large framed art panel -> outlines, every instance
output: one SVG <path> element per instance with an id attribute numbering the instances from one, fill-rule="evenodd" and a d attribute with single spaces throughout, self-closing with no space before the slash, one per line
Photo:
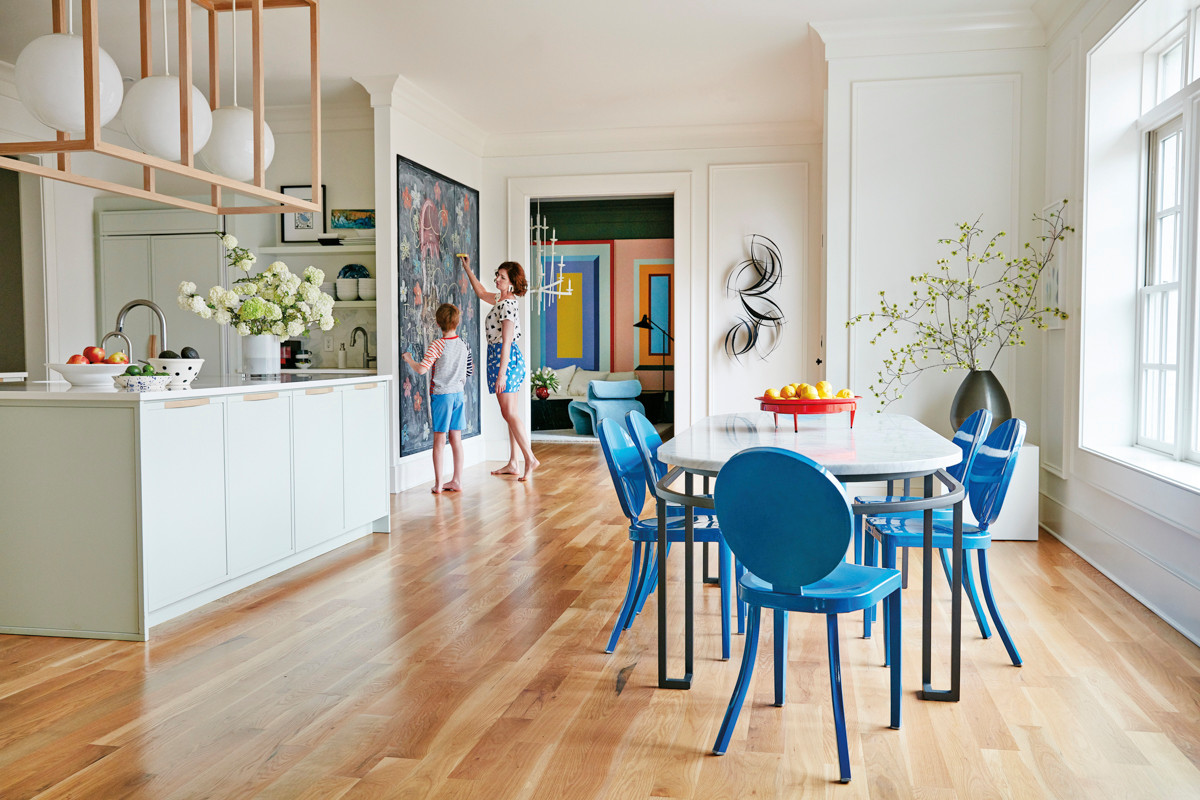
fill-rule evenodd
<path id="1" fill-rule="evenodd" d="M 556 250 L 556 264 L 560 258 L 563 281 L 571 283 L 571 295 L 556 298 L 554 303 L 543 304 L 539 298 L 530 294 L 531 327 L 538 333 L 532 365 L 559 368 L 572 365 L 588 370 L 610 371 L 611 367 L 612 297 L 611 291 L 612 241 L 558 243 Z"/>
<path id="2" fill-rule="evenodd" d="M 434 316 L 440 303 L 454 303 L 463 315 L 457 332 L 471 348 L 476 373 L 467 379 L 464 394 L 464 438 L 480 435 L 480 374 L 487 360 L 484 353 L 476 352 L 480 328 L 480 304 L 455 254 L 468 253 L 474 268 L 479 270 L 479 232 L 478 191 L 399 156 L 397 160 L 398 223 L 397 227 L 398 267 L 397 282 L 400 348 L 419 361 L 430 343 L 441 335 Z M 421 376 L 402 363 L 400 386 L 400 456 L 405 456 L 432 448 L 432 421 L 429 400 L 429 375 Z"/>

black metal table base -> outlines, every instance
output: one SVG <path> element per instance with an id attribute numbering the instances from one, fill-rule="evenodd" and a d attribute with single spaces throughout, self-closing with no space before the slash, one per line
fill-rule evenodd
<path id="1" fill-rule="evenodd" d="M 922 626 L 922 689 L 917 696 L 929 701 L 958 701 L 960 697 L 962 604 L 962 503 L 966 493 L 962 485 L 942 469 L 932 475 L 864 475 L 847 477 L 843 481 L 869 482 L 924 477 L 923 499 L 891 503 L 853 504 L 854 514 L 873 515 L 919 510 L 924 512 Z M 704 474 L 706 491 L 710 475 L 673 468 L 657 485 L 658 641 L 658 687 L 668 689 L 690 689 L 694 674 L 694 523 L 692 510 L 696 507 L 713 508 L 711 497 L 696 495 L 693 490 L 694 474 Z M 953 505 L 951 634 L 950 689 L 934 689 L 932 682 L 932 639 L 933 509 Z M 667 647 L 666 511 L 668 500 L 684 506 L 685 531 L 684 544 L 684 627 L 685 645 L 683 678 L 668 678 Z M 947 494 L 937 497 L 932 496 L 935 476 L 946 488 Z M 669 486 L 682 474 L 684 478 L 684 493 L 675 492 Z M 708 582 L 706 556 L 702 576 Z"/>

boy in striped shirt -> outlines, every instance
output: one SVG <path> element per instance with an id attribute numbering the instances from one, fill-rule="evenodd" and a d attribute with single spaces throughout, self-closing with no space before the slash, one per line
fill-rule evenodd
<path id="1" fill-rule="evenodd" d="M 474 372 L 473 360 L 468 346 L 456 333 L 461 317 L 461 311 L 453 304 L 445 303 L 438 307 L 435 319 L 444 336 L 430 344 L 419 364 L 407 351 L 403 353 L 404 361 L 420 375 L 431 371 L 430 400 L 434 434 L 432 450 L 435 479 L 432 492 L 436 494 L 445 491 L 461 491 L 461 476 L 463 457 L 461 433 L 463 427 L 465 379 Z M 448 434 L 451 447 L 453 463 L 453 477 L 448 483 L 442 484 L 442 458 Z"/>

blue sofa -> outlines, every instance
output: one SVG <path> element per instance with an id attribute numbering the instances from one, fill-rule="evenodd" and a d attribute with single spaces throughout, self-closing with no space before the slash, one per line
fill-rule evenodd
<path id="1" fill-rule="evenodd" d="M 595 435 L 596 427 L 602 419 L 612 419 L 618 424 L 623 425 L 623 418 L 628 411 L 635 410 L 644 415 L 645 409 L 642 403 L 636 399 L 641 394 L 642 386 L 639 380 L 617 381 L 594 380 L 589 382 L 586 401 L 571 401 L 568 411 L 576 433 L 582 435 Z"/>

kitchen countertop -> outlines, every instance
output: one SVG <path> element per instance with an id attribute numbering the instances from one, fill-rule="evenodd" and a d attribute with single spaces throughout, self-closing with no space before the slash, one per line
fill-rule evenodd
<path id="1" fill-rule="evenodd" d="M 0 382 L 0 403 L 27 403 L 31 400 L 43 400 L 61 402 L 98 402 L 118 404 L 130 404 L 195 397 L 245 394 L 292 389 L 302 386 L 336 386 L 378 381 L 390 381 L 392 376 L 372 373 L 356 374 L 297 374 L 287 373 L 273 379 L 258 379 L 248 380 L 239 374 L 208 377 L 201 375 L 187 388 L 140 393 L 120 390 L 115 385 L 103 386 L 72 386 L 64 381 Z"/>

